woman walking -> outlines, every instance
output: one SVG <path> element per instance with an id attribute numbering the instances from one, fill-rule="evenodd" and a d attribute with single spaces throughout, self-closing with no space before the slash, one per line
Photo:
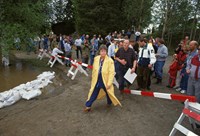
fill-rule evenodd
<path id="1" fill-rule="evenodd" d="M 87 101 L 85 105 L 86 105 L 85 112 L 89 112 L 93 103 L 96 99 L 100 99 L 106 96 L 107 98 L 107 105 L 111 106 L 112 102 L 115 106 L 119 104 L 121 107 L 121 104 L 115 96 L 114 93 L 113 81 L 115 73 L 114 67 L 114 63 L 112 59 L 107 56 L 107 48 L 105 45 L 101 45 L 99 49 L 100 55 L 96 56 L 94 60 L 92 75 L 91 88 L 89 92 Z"/>

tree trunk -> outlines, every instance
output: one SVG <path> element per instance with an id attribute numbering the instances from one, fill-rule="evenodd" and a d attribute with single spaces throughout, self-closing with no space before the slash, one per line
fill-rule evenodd
<path id="1" fill-rule="evenodd" d="M 200 36 L 199 34 L 198 43 L 200 43 Z"/>
<path id="2" fill-rule="evenodd" d="M 190 32 L 191 36 L 190 34 L 190 40 L 194 40 L 194 39 L 196 35 L 196 29 L 197 21 L 196 20 L 197 16 L 196 18 L 198 8 L 198 4 L 197 3 L 195 10 L 194 17 L 192 25 L 191 34 Z M 199 2 L 200 1 L 196 2 L 199 3 Z"/>
<path id="3" fill-rule="evenodd" d="M 185 26 L 186 26 L 184 22 L 184 29 L 183 27 L 182 37 L 186 36 L 185 35 Z"/>
<path id="4" fill-rule="evenodd" d="M 166 0 L 166 5 L 165 18 L 164 16 L 165 19 L 164 20 L 162 33 L 162 37 L 164 40 L 164 36 L 166 29 L 166 27 L 168 19 L 168 9 L 169 11 L 168 6 L 168 0 Z"/>
<path id="5" fill-rule="evenodd" d="M 171 48 L 172 37 L 173 35 L 171 31 L 170 35 L 169 48 Z"/>
<path id="6" fill-rule="evenodd" d="M 195 41 L 196 37 L 196 34 L 198 21 L 197 12 L 198 12 L 200 7 L 199 8 L 200 0 L 198 0 L 196 6 L 195 15 L 194 19 L 195 17 L 194 22 L 195 22 L 194 26 L 195 28 L 194 29 L 194 33 L 193 38 Z"/>
<path id="7" fill-rule="evenodd" d="M 138 29 L 141 30 L 142 16 L 143 18 L 142 12 L 143 14 L 143 8 L 144 0 L 142 0 L 140 8 L 140 13 L 139 24 Z"/>

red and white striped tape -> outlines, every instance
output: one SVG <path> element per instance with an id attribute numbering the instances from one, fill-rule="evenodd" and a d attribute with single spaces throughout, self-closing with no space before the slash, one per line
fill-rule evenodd
<path id="1" fill-rule="evenodd" d="M 92 67 L 94 66 L 90 65 L 80 62 L 76 62 L 79 64 L 90 69 L 94 68 Z M 73 59 L 69 58 L 63 56 L 57 55 L 57 57 L 68 60 L 73 61 L 75 61 Z M 75 66 L 74 64 L 73 66 Z"/>
<path id="2" fill-rule="evenodd" d="M 197 113 L 187 108 L 184 108 L 183 111 L 183 113 L 194 119 L 199 122 L 200 122 L 200 115 Z"/>
<path id="3" fill-rule="evenodd" d="M 125 90 L 122 92 L 129 94 L 139 95 L 143 96 L 147 96 L 159 98 L 172 100 L 176 100 L 184 102 L 184 101 L 188 99 L 189 102 L 196 102 L 196 98 L 194 96 L 190 96 L 177 94 L 170 94 L 166 93 L 152 92 L 146 91 L 130 90 Z"/>

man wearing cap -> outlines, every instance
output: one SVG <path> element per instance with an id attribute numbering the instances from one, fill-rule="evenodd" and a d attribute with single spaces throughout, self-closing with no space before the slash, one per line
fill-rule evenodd
<path id="1" fill-rule="evenodd" d="M 187 61 L 187 65 L 186 70 L 189 75 L 188 84 L 188 86 L 186 94 L 192 96 L 196 96 L 197 102 L 200 103 L 200 45 L 199 47 L 198 46 L 198 42 L 196 41 L 191 41 L 189 45 L 190 45 L 190 49 L 192 47 L 197 47 L 199 48 L 197 49 L 198 50 L 198 54 L 193 57 L 192 59 Z M 195 49 L 193 53 L 193 54 L 195 53 L 196 55 L 196 51 Z"/>

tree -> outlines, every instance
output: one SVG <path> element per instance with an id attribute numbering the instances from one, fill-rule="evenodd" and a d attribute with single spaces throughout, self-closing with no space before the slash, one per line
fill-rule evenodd
<path id="1" fill-rule="evenodd" d="M 53 10 L 52 9 L 51 19 L 52 21 L 51 22 L 55 24 L 56 23 L 64 22 L 70 20 L 74 19 L 73 18 L 73 11 L 72 0 L 53 0 L 51 4 L 51 6 Z"/>
<path id="2" fill-rule="evenodd" d="M 51 21 L 52 25 L 52 29 L 55 34 L 70 34 L 74 32 L 75 30 L 73 10 L 74 9 L 72 4 L 72 0 L 53 0 L 51 4 L 52 8 Z"/>
<path id="3" fill-rule="evenodd" d="M 158 36 L 162 36 L 167 42 L 168 46 L 170 46 L 172 42 L 172 41 L 176 43 L 180 41 L 185 35 L 190 35 L 192 27 L 193 26 L 191 25 L 195 23 L 189 23 L 192 21 L 190 21 L 192 18 L 193 22 L 195 19 L 193 20 L 194 6 L 193 2 L 190 0 L 156 0 L 155 4 L 154 5 L 154 9 L 153 14 L 155 15 L 153 19 L 153 22 L 157 23 L 155 24 L 160 24 L 159 27 L 158 33 L 162 35 L 158 35 Z"/>
<path id="4" fill-rule="evenodd" d="M 10 48 L 13 43 L 15 38 L 19 37 L 23 43 L 27 43 L 27 38 L 34 37 L 34 36 L 39 34 L 41 29 L 44 27 L 48 26 L 50 24 L 45 20 L 50 20 L 48 19 L 49 9 L 48 4 L 49 0 L 19 0 L 2 0 L 0 4 L 0 10 L 1 8 L 0 17 L 0 44 L 2 52 L 2 60 L 6 61 L 5 65 L 9 65 L 9 52 Z"/>
<path id="5" fill-rule="evenodd" d="M 134 24 L 133 24 L 136 28 L 141 29 L 147 27 L 151 22 L 151 16 L 152 18 L 151 11 L 155 0 L 147 0 L 149 1 L 141 0 L 124 0 L 123 4 L 124 14 L 126 18 L 127 22 L 127 26 L 131 26 L 132 24 L 131 20 L 134 20 Z"/>
<path id="6" fill-rule="evenodd" d="M 121 0 L 95 0 L 73 0 L 74 11 L 76 30 L 80 33 L 96 34 L 98 33 L 104 35 L 105 35 L 109 32 L 117 30 L 122 30 L 123 27 L 124 29 L 124 21 L 125 21 L 124 17 L 122 13 L 123 11 L 121 5 L 122 5 Z"/>

